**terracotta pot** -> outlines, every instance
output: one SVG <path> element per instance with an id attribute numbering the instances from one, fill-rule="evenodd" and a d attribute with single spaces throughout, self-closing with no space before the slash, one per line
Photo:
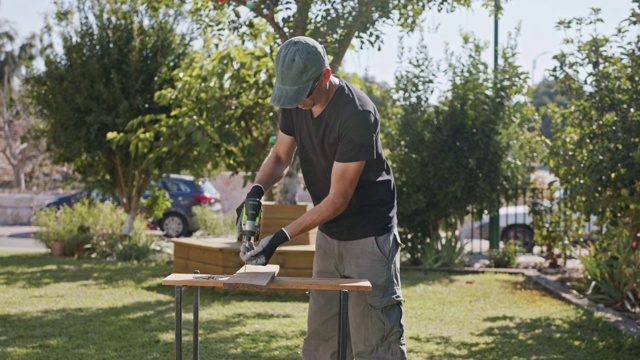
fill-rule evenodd
<path id="1" fill-rule="evenodd" d="M 65 244 L 61 241 L 54 241 L 49 244 L 49 248 L 51 249 L 51 255 L 55 257 L 63 257 L 64 253 L 63 249 Z"/>

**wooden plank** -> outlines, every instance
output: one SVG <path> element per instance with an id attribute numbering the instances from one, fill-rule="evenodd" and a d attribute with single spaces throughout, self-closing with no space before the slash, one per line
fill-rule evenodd
<path id="1" fill-rule="evenodd" d="M 277 277 L 266 287 L 270 289 L 289 289 L 312 290 L 339 290 L 362 291 L 371 291 L 372 287 L 369 281 L 365 279 L 322 278 Z M 190 274 L 174 273 L 162 280 L 162 285 L 187 286 L 218 287 L 224 287 L 224 284 L 234 275 L 230 276 L 218 275 L 214 278 L 207 278 L 207 274 L 198 275 Z"/>
<path id="2" fill-rule="evenodd" d="M 265 291 L 276 276 L 279 270 L 279 265 L 269 265 L 263 266 L 249 265 L 245 265 L 233 275 L 223 283 L 223 288 L 228 289 L 255 291 Z"/>
<path id="3" fill-rule="evenodd" d="M 279 265 L 273 265 L 269 264 L 264 266 L 258 265 L 251 265 L 247 264 L 243 266 L 238 270 L 237 270 L 235 274 L 246 273 L 266 273 L 273 272 L 277 275 L 279 271 L 280 267 Z"/>
<path id="4" fill-rule="evenodd" d="M 286 268 L 282 268 L 279 274 L 279 276 L 288 277 L 304 277 L 311 278 L 313 273 L 312 269 L 298 269 Z"/>
<path id="5" fill-rule="evenodd" d="M 233 270 L 225 271 L 225 268 L 221 266 L 216 264 L 212 264 L 189 261 L 182 259 L 174 259 L 173 264 L 173 271 L 176 273 L 182 273 L 193 274 L 195 270 L 197 270 L 204 274 L 231 274 L 238 267 L 234 267 Z"/>
<path id="6" fill-rule="evenodd" d="M 291 205 L 276 204 L 273 202 L 263 202 L 263 219 L 286 219 L 297 218 L 309 210 L 313 206 L 308 203 L 302 203 Z"/>
<path id="7" fill-rule="evenodd" d="M 313 265 L 314 253 L 307 251 L 284 251 L 289 249 L 283 248 L 279 248 L 274 254 L 271 260 L 271 262 L 275 264 L 279 264 L 283 270 L 291 268 L 294 269 L 312 269 Z"/>
<path id="8" fill-rule="evenodd" d="M 213 278 L 214 275 L 208 275 L 204 274 L 200 275 L 179 273 L 174 273 L 163 279 L 162 283 L 163 285 L 186 286 L 218 287 L 223 287 L 223 281 L 229 278 L 229 276 L 223 276 L 217 275 L 217 277 Z M 207 279 L 206 276 L 212 276 L 212 278 Z"/>
<path id="9" fill-rule="evenodd" d="M 239 255 L 239 241 L 219 238 L 179 238 L 173 239 L 174 247 L 173 272 L 190 274 L 197 270 L 204 274 L 217 274 L 224 275 L 233 274 L 244 264 Z M 283 246 L 276 251 L 270 263 L 280 265 L 280 275 L 290 277 L 311 277 L 315 245 L 295 245 L 293 246 Z"/>
<path id="10" fill-rule="evenodd" d="M 371 291 L 372 287 L 369 281 L 365 279 L 354 279 L 332 278 L 309 278 L 287 277 L 277 277 L 269 286 L 270 289 L 294 289 L 317 290 L 339 290 L 362 291 Z"/>
<path id="11" fill-rule="evenodd" d="M 276 204 L 273 202 L 263 202 L 262 220 L 260 234 L 260 239 L 261 239 L 276 232 L 301 216 L 314 206 L 310 203 L 300 203 L 293 205 L 288 205 Z M 315 232 L 318 228 L 315 228 L 311 231 L 300 234 L 281 246 L 304 245 L 311 244 L 313 239 L 315 239 Z M 314 237 L 309 236 L 313 233 Z"/>
<path id="12" fill-rule="evenodd" d="M 263 291 L 266 291 L 268 285 L 272 282 L 275 277 L 275 273 L 271 272 L 263 272 L 259 273 L 241 273 L 232 275 L 230 278 L 223 283 L 223 288 L 231 290 Z"/>

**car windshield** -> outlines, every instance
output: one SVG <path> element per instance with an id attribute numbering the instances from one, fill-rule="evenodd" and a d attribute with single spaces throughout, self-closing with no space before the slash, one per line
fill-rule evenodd
<path id="1" fill-rule="evenodd" d="M 219 193 L 211 183 L 206 179 L 201 179 L 200 181 L 200 185 L 201 185 L 205 192 L 215 197 L 215 198 L 219 198 L 220 197 Z"/>

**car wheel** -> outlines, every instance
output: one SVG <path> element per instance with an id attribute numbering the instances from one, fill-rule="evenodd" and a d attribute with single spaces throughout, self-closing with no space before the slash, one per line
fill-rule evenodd
<path id="1" fill-rule="evenodd" d="M 505 243 L 512 241 L 516 241 L 519 247 L 523 248 L 527 253 L 532 253 L 534 245 L 533 240 L 533 230 L 529 227 L 525 225 L 513 225 L 505 228 L 502 233 L 501 240 Z"/>
<path id="2" fill-rule="evenodd" d="M 166 237 L 181 237 L 187 232 L 188 226 L 186 219 L 182 215 L 175 213 L 169 213 L 164 216 L 160 223 L 160 227 L 164 232 Z"/>

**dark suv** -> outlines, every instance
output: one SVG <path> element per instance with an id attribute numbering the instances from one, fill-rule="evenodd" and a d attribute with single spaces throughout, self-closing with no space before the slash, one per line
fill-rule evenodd
<path id="1" fill-rule="evenodd" d="M 205 178 L 197 180 L 192 176 L 186 175 L 170 175 L 162 178 L 156 185 L 159 185 L 167 191 L 172 201 L 171 207 L 166 209 L 162 218 L 155 222 L 168 237 L 173 237 L 190 236 L 197 228 L 192 210 L 193 206 L 199 205 L 208 207 L 213 211 L 220 211 L 222 207 L 219 193 L 209 181 Z"/>

